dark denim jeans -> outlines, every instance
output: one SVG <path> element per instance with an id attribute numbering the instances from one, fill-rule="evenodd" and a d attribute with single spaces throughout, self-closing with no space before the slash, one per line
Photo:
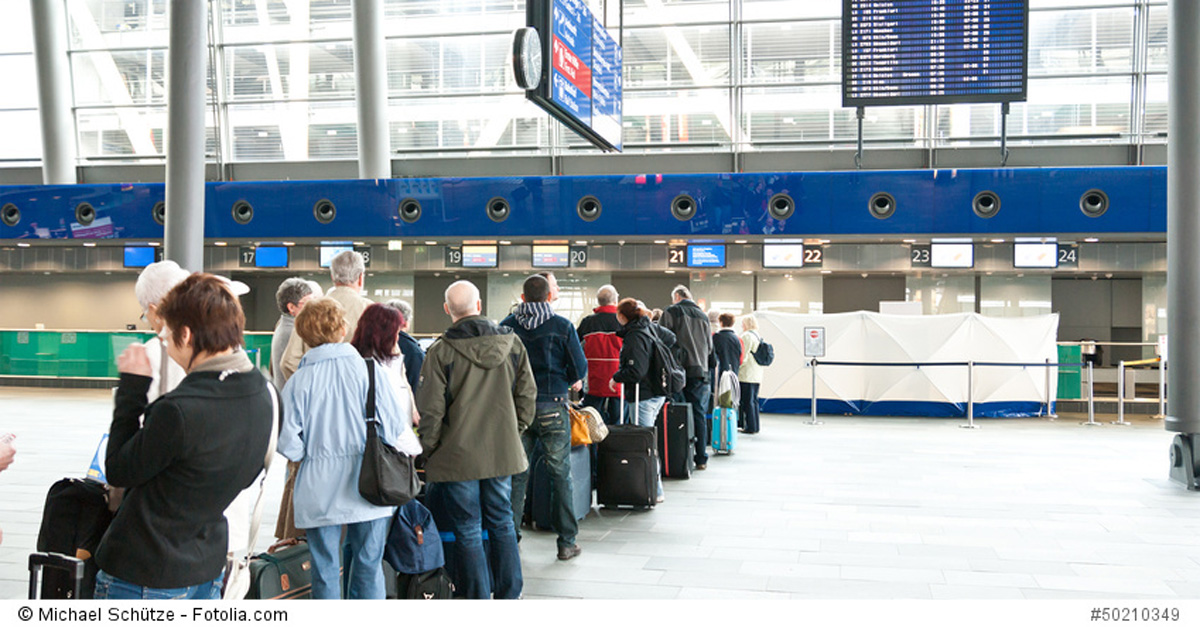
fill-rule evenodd
<path id="1" fill-rule="evenodd" d="M 541 439 L 545 463 L 550 477 L 551 492 L 550 496 L 551 522 L 558 535 L 557 543 L 560 548 L 574 546 L 578 530 L 578 523 L 573 512 L 572 481 L 569 454 L 571 449 L 570 420 L 566 405 L 561 402 L 542 403 L 538 401 L 534 421 L 521 437 L 527 459 L 531 459 L 536 441 Z M 515 528 L 519 530 L 524 511 L 524 506 L 531 469 L 512 477 L 512 514 Z"/>
<path id="2" fill-rule="evenodd" d="M 449 550 L 454 551 L 454 559 L 446 562 L 454 567 L 449 574 L 457 587 L 456 596 L 475 599 L 515 599 L 520 597 L 523 585 L 521 566 L 512 516 L 510 477 L 505 476 L 473 481 L 429 483 L 427 491 L 427 502 L 441 530 L 452 531 L 457 538 Z M 489 532 L 489 551 L 485 556 L 481 532 L 485 529 Z"/>
<path id="3" fill-rule="evenodd" d="M 98 571 L 94 591 L 94 599 L 121 600 L 215 600 L 221 598 L 224 573 L 212 581 L 188 587 L 170 589 L 145 587 L 114 577 L 103 571 Z"/>
<path id="4" fill-rule="evenodd" d="M 740 395 L 739 421 L 741 428 L 747 433 L 753 434 L 758 432 L 760 427 L 758 400 L 758 393 L 760 384 L 741 382 L 740 387 L 741 397 Z"/>
<path id="5" fill-rule="evenodd" d="M 682 395 L 685 402 L 690 403 L 694 430 L 696 436 L 694 460 L 696 464 L 707 464 L 708 456 L 707 450 L 711 440 L 711 426 L 708 414 L 710 410 L 711 387 L 708 379 L 692 378 L 688 377 Z"/>

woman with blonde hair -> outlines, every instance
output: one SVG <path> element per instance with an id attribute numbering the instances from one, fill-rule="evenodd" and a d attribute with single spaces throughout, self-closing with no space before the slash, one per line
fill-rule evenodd
<path id="1" fill-rule="evenodd" d="M 757 332 L 758 324 L 754 314 L 748 314 L 741 319 L 742 332 L 740 339 L 745 349 L 745 356 L 738 370 L 740 389 L 739 419 L 743 433 L 752 434 L 757 433 L 760 428 L 758 393 L 763 376 L 763 367 L 755 359 L 754 354 L 762 340 Z"/>

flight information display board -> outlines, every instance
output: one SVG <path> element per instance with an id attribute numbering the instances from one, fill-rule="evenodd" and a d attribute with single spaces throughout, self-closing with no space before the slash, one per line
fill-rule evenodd
<path id="1" fill-rule="evenodd" d="M 608 151 L 620 151 L 622 147 L 623 117 L 623 57 L 621 48 L 600 21 L 596 19 L 583 0 L 531 0 L 527 5 L 527 25 L 536 29 L 541 38 L 544 68 L 543 79 L 536 88 L 527 91 L 527 96 L 561 122 L 601 149 Z"/>
<path id="2" fill-rule="evenodd" d="M 842 81 L 843 107 L 893 105 L 1024 101 L 1027 93 L 1028 27 L 1029 0 L 843 0 L 842 33 L 843 63 Z"/>

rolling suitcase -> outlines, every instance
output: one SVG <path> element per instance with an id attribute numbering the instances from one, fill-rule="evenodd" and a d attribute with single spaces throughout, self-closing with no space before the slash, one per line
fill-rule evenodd
<path id="1" fill-rule="evenodd" d="M 551 493 L 551 481 L 543 451 L 543 447 L 540 441 L 535 445 L 530 465 L 532 476 L 529 482 L 525 505 L 535 528 L 543 530 L 552 530 Z M 591 510 L 592 498 L 590 455 L 587 446 L 571 447 L 568 460 L 571 467 L 572 507 L 575 518 L 582 521 Z"/>
<path id="2" fill-rule="evenodd" d="M 608 437 L 598 445 L 597 478 L 597 502 L 604 507 L 629 506 L 639 508 L 652 508 L 656 503 L 656 493 L 659 470 L 655 428 L 628 424 L 610 425 Z M 622 408 L 624 408 L 624 388 L 622 384 Z"/>
<path id="3" fill-rule="evenodd" d="M 83 560 L 56 553 L 33 553 L 29 555 L 28 565 L 30 573 L 28 599 L 35 600 L 42 598 L 69 599 L 92 598 L 94 594 L 89 590 L 85 598 L 84 584 L 86 568 Z M 50 572 L 58 574 L 56 578 L 49 577 Z M 46 596 L 47 592 L 55 596 Z M 39 582 L 39 574 L 43 576 Z"/>
<path id="4" fill-rule="evenodd" d="M 73 596 L 75 584 L 70 573 L 58 567 L 59 563 L 48 563 L 53 569 L 43 572 L 40 598 L 55 599 L 80 598 L 89 599 L 93 597 L 97 568 L 93 556 L 103 535 L 111 522 L 113 516 L 108 507 L 105 484 L 89 479 L 67 478 L 55 482 L 48 491 L 36 544 L 37 552 L 50 553 L 80 560 L 85 567 L 78 596 Z"/>
<path id="5" fill-rule="evenodd" d="M 255 556 L 250 563 L 250 587 L 246 599 L 286 600 L 311 598 L 311 554 L 307 544 L 304 540 L 288 539 L 274 545 L 267 552 Z"/>
<path id="6" fill-rule="evenodd" d="M 687 403 L 676 403 L 668 401 L 664 406 L 656 422 L 656 428 L 658 432 L 658 449 L 662 465 L 662 476 L 668 478 L 689 479 L 695 467 L 694 452 L 695 435 L 694 426 L 691 417 L 691 406 Z"/>
<path id="7" fill-rule="evenodd" d="M 721 454 L 731 454 L 736 446 L 737 434 L 737 408 L 723 407 L 718 406 L 713 409 L 712 420 L 712 447 L 715 452 Z"/>

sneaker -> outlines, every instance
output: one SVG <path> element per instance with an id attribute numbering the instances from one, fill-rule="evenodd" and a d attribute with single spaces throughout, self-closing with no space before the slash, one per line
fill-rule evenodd
<path id="1" fill-rule="evenodd" d="M 656 498 L 656 503 L 659 504 L 665 502 L 665 496 L 663 495 L 658 495 Z"/>
<path id="2" fill-rule="evenodd" d="M 705 470 L 707 466 L 706 465 L 706 464 L 701 463 L 703 464 L 696 464 L 695 466 L 695 470 Z"/>
<path id="3" fill-rule="evenodd" d="M 582 550 L 577 544 L 569 546 L 559 546 L 556 559 L 564 561 L 572 559 L 580 555 Z"/>

